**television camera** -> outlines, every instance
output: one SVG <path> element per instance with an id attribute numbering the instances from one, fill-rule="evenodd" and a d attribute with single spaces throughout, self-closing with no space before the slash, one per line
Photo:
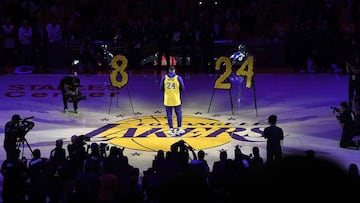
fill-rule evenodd
<path id="1" fill-rule="evenodd" d="M 336 117 L 339 121 L 340 119 L 340 113 L 341 113 L 339 108 L 335 107 L 330 107 L 333 111 L 333 113 L 337 113 Z"/>
<path id="2" fill-rule="evenodd" d="M 182 140 L 179 141 L 171 145 L 171 151 L 178 152 L 182 152 L 190 150 L 193 150 L 193 148 L 184 141 Z"/>
<path id="3" fill-rule="evenodd" d="M 189 152 L 191 152 L 194 160 L 197 159 L 197 156 L 192 146 L 189 145 L 189 144 L 182 140 L 179 141 L 171 145 L 170 148 L 171 152 L 183 154 L 181 155 L 189 157 Z"/>
<path id="4" fill-rule="evenodd" d="M 17 126 L 18 130 L 17 128 L 18 135 L 17 133 L 18 139 L 18 141 L 22 141 L 24 140 L 26 135 L 35 125 L 33 121 L 31 121 L 29 120 L 34 118 L 34 116 L 30 116 L 32 117 L 27 117 L 19 120 L 19 125 Z"/>
<path id="5" fill-rule="evenodd" d="M 24 149 L 25 142 L 28 147 L 31 153 L 33 153 L 33 151 L 30 146 L 28 142 L 25 137 L 28 132 L 35 126 L 35 123 L 32 121 L 30 120 L 34 118 L 34 116 L 30 116 L 32 117 L 27 117 L 19 120 L 19 121 L 18 125 L 15 126 L 16 130 L 17 146 L 18 150 L 22 144 L 22 148 Z M 24 150 L 22 150 L 23 152 L 24 154 Z"/>
<path id="6" fill-rule="evenodd" d="M 86 145 L 86 142 L 90 141 L 90 137 L 88 137 L 84 135 L 81 135 L 77 136 L 77 138 L 75 144 L 82 145 Z"/>
<path id="7" fill-rule="evenodd" d="M 339 113 L 340 111 L 340 109 L 336 107 L 330 107 L 333 111 L 333 113 Z"/>

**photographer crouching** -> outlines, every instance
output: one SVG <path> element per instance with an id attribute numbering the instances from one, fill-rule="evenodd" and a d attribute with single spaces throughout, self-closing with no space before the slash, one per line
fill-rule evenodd
<path id="1" fill-rule="evenodd" d="M 357 129 L 356 121 L 357 121 L 355 112 L 353 111 L 347 102 L 344 101 L 340 103 L 340 108 L 332 107 L 334 113 L 336 113 L 336 118 L 338 119 L 339 123 L 342 128 L 342 132 L 340 142 L 340 147 L 342 148 L 359 149 L 359 142 L 360 141 L 356 142 L 352 139 L 357 135 Z"/>
<path id="2" fill-rule="evenodd" d="M 80 78 L 75 74 L 73 75 L 68 75 L 62 78 L 60 82 L 60 87 L 62 95 L 64 111 L 66 113 L 68 113 L 68 102 L 72 102 L 73 104 L 73 108 L 75 113 L 78 113 L 78 102 L 79 102 L 86 99 L 86 97 L 82 95 L 80 89 L 79 91 L 80 83 Z"/>
<path id="3" fill-rule="evenodd" d="M 20 143 L 26 141 L 25 138 L 26 133 L 31 130 L 34 126 L 34 123 L 30 121 L 27 120 L 33 117 L 22 119 L 18 114 L 14 114 L 11 119 L 11 121 L 8 121 L 5 125 L 5 130 L 4 147 L 6 154 L 7 159 L 8 159 L 15 156 L 18 150 L 19 146 Z"/>

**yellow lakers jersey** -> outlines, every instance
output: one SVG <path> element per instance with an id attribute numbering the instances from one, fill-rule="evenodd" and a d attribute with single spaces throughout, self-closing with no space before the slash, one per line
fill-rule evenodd
<path id="1" fill-rule="evenodd" d="M 165 75 L 164 84 L 164 105 L 167 106 L 177 106 L 181 104 L 180 93 L 180 84 L 178 80 L 178 76 L 177 75 L 172 78 L 171 78 L 167 75 Z"/>

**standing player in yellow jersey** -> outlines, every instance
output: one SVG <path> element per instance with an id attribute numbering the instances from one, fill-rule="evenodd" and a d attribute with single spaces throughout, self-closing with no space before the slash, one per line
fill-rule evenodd
<path id="1" fill-rule="evenodd" d="M 164 93 L 164 103 L 166 110 L 166 114 L 168 122 L 170 128 L 169 133 L 170 136 L 178 136 L 184 134 L 185 132 L 182 128 L 182 122 L 181 99 L 181 92 L 184 91 L 185 87 L 184 82 L 181 76 L 180 76 L 175 73 L 175 69 L 174 65 L 169 67 L 169 72 L 165 75 L 162 78 L 160 84 L 160 88 Z M 174 128 L 172 116 L 172 114 L 174 108 L 177 120 L 177 127 L 176 132 Z"/>

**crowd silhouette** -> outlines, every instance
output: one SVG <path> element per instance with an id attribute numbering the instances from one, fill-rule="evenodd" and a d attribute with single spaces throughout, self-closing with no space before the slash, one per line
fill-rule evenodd
<path id="1" fill-rule="evenodd" d="M 320 197 L 324 199 L 339 198 L 343 200 L 351 199 L 359 187 L 360 182 L 358 169 L 355 163 L 350 164 L 347 171 L 337 163 L 316 156 L 314 151 L 308 150 L 301 154 L 288 154 L 277 160 L 268 162 L 261 157 L 259 148 L 255 145 L 252 149 L 253 154 L 244 154 L 239 145 L 234 148 L 234 159 L 228 158 L 228 151 L 222 149 L 219 153 L 219 159 L 209 166 L 206 159 L 206 152 L 202 150 L 197 151 L 182 140 L 173 144 L 170 151 L 159 150 L 148 169 L 142 172 L 130 164 L 127 156 L 123 153 L 125 149 L 113 146 L 108 150 L 96 143 L 86 143 L 82 137 L 74 135 L 71 143 L 64 147 L 62 139 L 56 140 L 54 148 L 48 157 L 43 157 L 39 149 L 33 150 L 32 157 L 29 161 L 20 155 L 19 149 L 16 157 L 10 157 L 1 164 L 1 172 L 4 178 L 2 194 L 3 202 L 29 202 L 33 203 L 50 202 L 88 202 L 99 203 L 126 202 L 137 203 L 194 202 L 237 202 L 245 196 L 250 196 L 256 199 L 258 193 L 264 194 L 270 199 L 275 200 L 281 195 L 292 195 L 305 194 L 301 197 L 305 200 L 311 197 Z"/>

